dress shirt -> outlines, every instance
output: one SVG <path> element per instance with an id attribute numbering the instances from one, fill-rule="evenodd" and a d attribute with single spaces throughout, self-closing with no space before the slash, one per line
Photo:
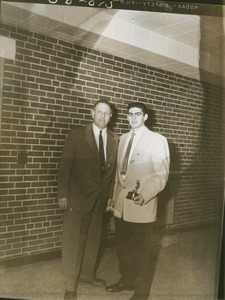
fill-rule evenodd
<path id="1" fill-rule="evenodd" d="M 104 152 L 105 160 L 106 162 L 106 153 L 107 137 L 107 128 L 106 128 L 102 130 L 102 134 L 103 142 Z M 96 142 L 98 148 L 99 150 L 99 138 L 100 130 L 93 122 L 93 130 Z"/>
<path id="2" fill-rule="evenodd" d="M 129 164 L 132 154 L 137 144 L 140 137 L 144 131 L 146 127 L 145 125 L 142 126 L 134 130 L 130 130 L 129 134 L 127 138 L 126 144 L 124 148 L 123 157 L 125 154 L 125 152 L 128 144 L 133 132 L 135 133 L 132 145 L 129 156 L 128 163 Z"/>
<path id="3" fill-rule="evenodd" d="M 132 156 L 132 154 L 140 138 L 146 127 L 144 124 L 143 126 L 142 126 L 138 128 L 133 130 L 134 129 L 131 129 L 128 135 L 126 143 L 124 149 L 123 154 L 123 158 L 125 155 L 125 153 L 130 139 L 133 133 L 135 133 L 132 145 L 130 151 L 128 161 L 128 166 L 130 161 L 130 160 Z M 127 175 L 122 175 L 123 180 L 125 180 L 126 176 Z"/>

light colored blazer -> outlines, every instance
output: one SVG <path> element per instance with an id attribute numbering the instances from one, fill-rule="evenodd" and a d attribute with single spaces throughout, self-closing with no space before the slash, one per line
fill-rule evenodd
<path id="1" fill-rule="evenodd" d="M 113 206 L 114 216 L 120 218 L 122 217 L 126 221 L 137 223 L 147 223 L 156 221 L 157 213 L 157 194 L 163 190 L 166 184 L 168 178 L 170 161 L 168 144 L 165 137 L 157 133 L 152 132 L 146 126 L 134 150 L 129 163 L 125 180 L 122 179 L 121 170 L 124 149 L 129 133 L 124 134 L 120 138 L 118 153 L 117 168 L 113 199 Z M 142 206 L 135 204 L 132 200 L 126 199 L 127 193 L 135 188 L 138 179 L 140 182 L 140 186 L 138 193 L 142 194 L 146 204 Z"/>

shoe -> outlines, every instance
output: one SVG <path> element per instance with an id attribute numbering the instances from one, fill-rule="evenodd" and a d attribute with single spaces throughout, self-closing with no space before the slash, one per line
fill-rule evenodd
<path id="1" fill-rule="evenodd" d="M 77 296 L 75 291 L 67 291 L 66 289 L 64 296 L 64 300 L 76 300 L 77 299 L 76 295 Z"/>
<path id="2" fill-rule="evenodd" d="M 113 293 L 115 293 L 123 291 L 129 291 L 133 290 L 133 287 L 130 285 L 125 284 L 121 282 L 119 282 L 117 283 L 106 287 L 106 291 Z"/>
<path id="3" fill-rule="evenodd" d="M 94 280 L 87 280 L 80 278 L 79 281 L 80 284 L 87 284 L 92 285 L 98 287 L 104 287 L 106 286 L 106 282 L 104 280 L 97 278 L 92 279 Z"/>
<path id="4" fill-rule="evenodd" d="M 128 299 L 131 300 L 148 300 L 148 295 L 136 294 L 132 294 L 134 295 L 130 298 Z"/>

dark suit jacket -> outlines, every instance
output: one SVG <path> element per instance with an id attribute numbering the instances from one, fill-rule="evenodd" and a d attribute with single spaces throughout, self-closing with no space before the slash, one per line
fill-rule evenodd
<path id="1" fill-rule="evenodd" d="M 61 159 L 58 176 L 58 198 L 66 197 L 69 201 L 68 205 L 73 209 L 81 211 L 91 211 L 98 198 L 101 202 L 101 206 L 104 211 L 107 201 L 112 195 L 114 180 L 116 161 L 118 142 L 118 137 L 111 131 L 107 128 L 107 151 L 105 169 L 103 175 L 101 175 L 99 155 L 93 131 L 93 127 L 91 123 L 88 127 L 78 128 L 73 128 L 68 135 L 64 148 Z"/>

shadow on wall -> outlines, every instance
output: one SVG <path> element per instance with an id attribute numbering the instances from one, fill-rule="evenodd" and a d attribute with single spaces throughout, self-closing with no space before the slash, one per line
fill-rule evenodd
<path id="1" fill-rule="evenodd" d="M 224 22 L 223 9 L 221 6 L 221 14 L 215 17 L 201 16 L 200 23 L 201 32 L 200 47 L 200 55 L 202 49 L 208 49 L 209 54 L 206 62 L 206 56 L 199 56 L 200 78 L 203 83 L 204 95 L 204 107 L 201 132 L 201 147 L 199 153 L 204 153 L 201 156 L 202 160 L 202 164 L 204 167 L 206 183 L 204 187 L 204 191 L 206 196 L 206 203 L 213 202 L 210 207 L 215 210 L 215 214 L 218 219 L 218 237 L 223 236 L 224 202 L 224 163 L 225 145 L 224 118 L 225 114 L 224 105 L 224 77 L 222 76 L 225 72 L 224 68 L 225 64 L 224 49 L 225 51 L 224 42 Z M 220 238 L 217 242 L 217 260 L 216 264 L 217 270 L 215 281 L 215 289 L 219 286 L 219 298 L 224 299 L 224 281 L 223 277 L 219 278 L 220 263 L 221 255 L 221 242 Z M 213 68 L 213 74 L 202 70 L 204 65 Z M 216 33 L 221 33 L 217 36 L 215 33 L 211 36 L 207 32 L 209 28 L 216 29 Z M 222 279 L 223 281 L 219 284 L 219 279 Z M 203 30 L 207 25 L 207 29 Z M 221 283 L 223 288 L 221 289 Z"/>
<path id="2" fill-rule="evenodd" d="M 214 35 L 210 38 L 205 31 L 201 31 L 202 37 L 200 41 L 200 52 L 207 47 L 209 54 L 208 61 L 205 61 L 206 57 L 201 55 L 199 60 L 200 72 L 200 78 L 203 83 L 204 95 L 204 103 L 201 132 L 201 146 L 200 151 L 207 181 L 209 183 L 205 188 L 206 193 L 210 196 L 210 192 L 215 184 L 218 188 L 218 192 L 214 199 L 216 200 L 220 218 L 220 223 L 222 220 L 222 216 L 220 214 L 223 210 L 223 200 L 224 182 L 223 178 L 224 170 L 224 138 L 225 136 L 223 123 L 224 125 L 224 77 L 221 76 L 224 74 L 224 64 L 225 60 L 224 53 L 224 37 L 223 12 L 221 7 L 221 15 L 214 17 L 210 17 L 202 16 L 200 22 L 200 27 L 205 29 L 206 26 L 213 28 L 217 28 L 217 31 L 221 33 L 219 36 Z M 213 74 L 202 70 L 201 66 L 203 65 L 214 66 Z"/>
<path id="3" fill-rule="evenodd" d="M 118 110 L 113 102 L 112 104 L 110 100 L 112 111 L 112 116 L 108 125 L 108 128 L 113 131 L 114 131 L 114 129 L 118 121 Z"/>
<path id="4" fill-rule="evenodd" d="M 180 185 L 180 155 L 177 148 L 178 146 L 174 143 L 168 141 L 170 154 L 170 169 L 168 181 L 164 189 L 158 196 L 158 213 L 157 226 L 167 226 L 173 224 L 174 208 L 175 197 L 179 189 Z M 149 129 L 154 131 L 154 129 L 157 125 L 157 121 L 156 116 L 154 110 L 148 108 L 148 118 L 145 123 L 145 124 Z"/>
<path id="5" fill-rule="evenodd" d="M 158 199 L 158 214 L 157 225 L 160 226 L 167 226 L 173 224 L 174 216 L 174 212 L 175 198 L 180 188 L 181 182 L 180 159 L 179 157 L 180 155 L 177 149 L 178 145 L 171 143 L 169 143 L 170 159 L 170 168 L 169 177 L 166 186 L 163 191 L 159 194 Z"/>
<path id="6" fill-rule="evenodd" d="M 224 37 L 223 20 L 222 8 L 221 15 L 215 17 L 209 16 L 202 16 L 200 23 L 201 34 L 199 59 L 200 81 L 198 84 L 203 90 L 203 98 L 200 104 L 201 110 L 198 110 L 200 123 L 194 122 L 193 131 L 193 144 L 191 144 L 187 137 L 187 145 L 189 148 L 184 154 L 179 153 L 182 149 L 174 144 L 170 144 L 171 166 L 169 178 L 167 185 L 163 192 L 159 195 L 158 216 L 160 225 L 172 224 L 171 213 L 168 217 L 168 211 L 179 209 L 180 212 L 188 214 L 188 218 L 192 218 L 193 225 L 198 223 L 219 222 L 218 230 L 221 231 L 222 226 L 223 198 L 223 193 L 224 187 L 223 178 L 224 166 L 223 168 L 224 146 L 224 122 L 223 87 L 222 76 L 219 76 L 225 71 L 220 68 L 224 66 Z M 178 192 L 184 200 L 177 204 L 180 206 L 174 207 L 171 204 Z M 208 51 L 209 55 L 204 55 L 204 51 Z M 182 178 L 186 178 L 186 182 L 182 182 Z M 220 41 L 216 34 L 217 30 Z M 187 119 L 187 123 L 192 122 Z M 218 236 L 222 236 L 220 231 Z M 195 99 L 193 94 L 192 101 Z M 220 244 L 217 248 L 220 249 Z M 171 206 L 169 210 L 168 206 Z"/>

